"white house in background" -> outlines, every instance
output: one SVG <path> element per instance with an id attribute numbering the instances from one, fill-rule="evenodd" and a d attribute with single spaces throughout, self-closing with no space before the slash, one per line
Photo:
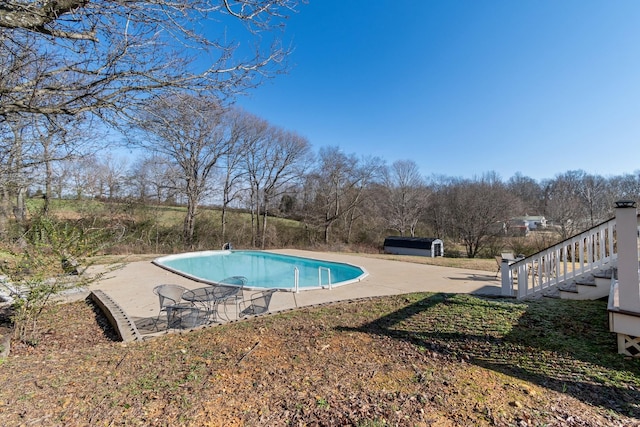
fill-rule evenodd
<path id="1" fill-rule="evenodd" d="M 524 219 L 529 222 L 529 226 L 530 230 L 542 229 L 547 227 L 547 219 L 543 216 L 525 216 Z"/>
<path id="2" fill-rule="evenodd" d="M 543 216 L 522 216 L 518 217 L 514 217 L 508 220 L 506 224 L 506 234 L 514 236 L 526 236 L 531 231 L 543 229 L 547 227 L 547 219 Z"/>
<path id="3" fill-rule="evenodd" d="M 439 239 L 435 238 L 401 237 L 402 236 L 388 236 L 384 242 L 384 252 L 389 254 L 404 255 L 413 255 L 431 257 L 442 257 L 444 254 L 443 241 Z"/>
<path id="4" fill-rule="evenodd" d="M 529 231 L 545 228 L 547 227 L 547 219 L 543 216 L 532 216 L 526 215 L 524 216 L 511 218 L 510 221 L 514 221 L 527 224 Z"/>

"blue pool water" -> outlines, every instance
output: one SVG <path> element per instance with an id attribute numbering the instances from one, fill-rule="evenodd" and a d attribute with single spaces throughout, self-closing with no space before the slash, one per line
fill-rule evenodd
<path id="1" fill-rule="evenodd" d="M 295 290 L 295 268 L 299 273 L 298 285 L 300 290 L 313 289 L 329 286 L 329 275 L 331 286 L 338 286 L 359 281 L 367 275 L 365 270 L 354 265 L 285 255 L 259 251 L 204 251 L 165 256 L 154 260 L 154 264 L 178 274 L 205 283 L 218 283 L 231 276 L 245 276 L 248 280 L 246 287 L 256 289 L 270 289 Z"/>

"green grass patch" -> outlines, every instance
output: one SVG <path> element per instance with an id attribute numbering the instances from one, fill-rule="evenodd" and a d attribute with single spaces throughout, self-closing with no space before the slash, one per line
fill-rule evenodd
<path id="1" fill-rule="evenodd" d="M 608 330 L 606 301 L 573 301 L 548 299 L 523 302 L 484 298 L 467 295 L 437 294 L 415 294 L 407 297 L 408 304 L 368 325 L 373 330 L 411 341 L 421 347 L 450 354 L 458 358 L 472 361 L 478 365 L 536 382 L 556 384 L 561 390 L 564 383 L 601 385 L 619 388 L 640 387 L 640 361 L 627 358 L 617 354 L 616 336 Z"/>

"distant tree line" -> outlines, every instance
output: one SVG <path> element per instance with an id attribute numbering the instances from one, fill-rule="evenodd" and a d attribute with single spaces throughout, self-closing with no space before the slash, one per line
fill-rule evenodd
<path id="1" fill-rule="evenodd" d="M 438 237 L 463 246 L 466 256 L 474 257 L 491 248 L 502 232 L 500 225 L 517 216 L 544 215 L 560 240 L 610 218 L 615 200 L 623 198 L 640 200 L 640 174 L 606 177 L 571 170 L 540 182 L 518 174 L 504 181 L 493 171 L 474 178 L 421 175 L 418 165 L 412 160 L 401 160 L 387 165 L 382 159 L 346 153 L 337 147 L 323 147 L 313 154 L 308 140 L 294 132 L 283 129 L 241 109 L 221 106 L 214 98 L 183 95 L 157 99 L 138 114 L 138 120 L 130 126 L 128 145 L 143 148 L 142 155 L 126 159 L 95 151 L 95 143 L 89 135 L 76 128 L 78 143 L 69 145 L 55 145 L 55 138 L 44 142 L 57 150 L 45 150 L 36 128 L 22 127 L 21 144 L 8 144 L 10 148 L 22 147 L 20 152 L 3 151 L 2 166 L 6 169 L 19 157 L 24 165 L 12 186 L 3 185 L 4 192 L 19 188 L 13 200 L 13 216 L 4 220 L 18 220 L 23 211 L 27 190 L 47 198 L 97 199 L 114 202 L 133 201 L 148 205 L 161 204 L 187 206 L 182 233 L 185 248 L 195 248 L 194 232 L 201 205 L 214 206 L 221 211 L 218 243 L 228 240 L 227 215 L 230 208 L 250 213 L 251 246 L 264 248 L 272 245 L 269 217 L 276 216 L 300 221 L 306 231 L 306 245 L 360 244 L 379 245 L 386 234 Z"/>

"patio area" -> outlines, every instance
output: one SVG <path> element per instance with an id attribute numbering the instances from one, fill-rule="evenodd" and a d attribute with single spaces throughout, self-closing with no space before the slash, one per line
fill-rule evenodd
<path id="1" fill-rule="evenodd" d="M 369 275 L 359 282 L 338 287 L 331 290 L 325 289 L 302 291 L 298 293 L 288 292 L 276 292 L 270 301 L 269 312 L 276 312 L 311 306 L 370 297 L 418 292 L 438 292 L 478 294 L 499 296 L 501 292 L 501 285 L 492 272 L 443 267 L 367 257 L 363 256 L 287 249 L 271 251 L 277 253 L 353 264 L 365 268 Z M 147 261 L 129 263 L 122 269 L 111 274 L 90 288 L 94 291 L 101 291 L 118 309 L 122 314 L 133 322 L 142 336 L 167 332 L 166 316 L 161 316 L 159 322 L 156 321 L 160 307 L 158 297 L 153 291 L 156 286 L 164 284 L 180 285 L 188 290 L 201 289 L 204 285 L 158 267 Z M 227 317 L 232 320 L 237 319 L 236 306 L 228 305 L 229 310 Z M 244 298 L 248 298 L 257 291 L 244 291 Z"/>

